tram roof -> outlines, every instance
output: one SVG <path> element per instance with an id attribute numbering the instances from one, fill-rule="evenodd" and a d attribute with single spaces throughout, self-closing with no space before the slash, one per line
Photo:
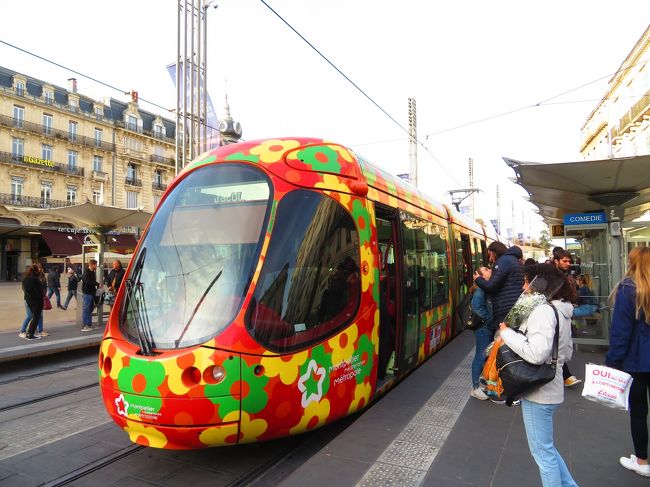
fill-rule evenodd
<path id="1" fill-rule="evenodd" d="M 538 209 L 545 221 L 550 224 L 562 223 L 565 214 L 589 212 L 603 210 L 611 206 L 623 208 L 623 221 L 630 221 L 641 216 L 650 209 L 650 154 L 635 157 L 588 161 L 553 163 L 541 163 L 520 161 L 504 157 L 506 164 L 514 170 L 516 175 L 515 182 L 521 186 L 528 192 L 530 200 Z"/>

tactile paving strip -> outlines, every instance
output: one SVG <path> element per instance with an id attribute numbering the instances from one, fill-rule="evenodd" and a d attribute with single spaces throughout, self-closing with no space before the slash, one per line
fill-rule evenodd
<path id="1" fill-rule="evenodd" d="M 400 434 L 385 450 L 357 484 L 357 487 L 384 486 L 420 486 L 428 470 L 459 416 L 469 397 L 467 384 L 471 383 L 470 370 L 474 353 L 472 350 L 448 377 Z"/>

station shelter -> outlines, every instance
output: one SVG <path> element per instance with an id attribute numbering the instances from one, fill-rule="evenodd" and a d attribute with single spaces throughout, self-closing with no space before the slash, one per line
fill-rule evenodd
<path id="1" fill-rule="evenodd" d="M 611 320 L 612 308 L 608 297 L 627 271 L 627 255 L 633 247 L 650 245 L 650 155 L 625 158 L 561 163 L 542 163 L 526 162 L 504 158 L 504 162 L 516 172 L 516 182 L 528 192 L 530 201 L 538 208 L 540 214 L 551 229 L 551 237 L 565 239 L 564 247 L 571 252 L 574 259 L 573 271 L 578 275 L 587 275 L 591 279 L 593 293 L 598 303 L 598 311 L 590 317 L 574 321 L 575 329 L 574 342 L 580 344 L 607 345 Z"/>

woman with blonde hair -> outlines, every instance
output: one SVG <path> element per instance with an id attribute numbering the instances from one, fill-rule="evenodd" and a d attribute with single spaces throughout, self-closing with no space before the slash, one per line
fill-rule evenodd
<path id="1" fill-rule="evenodd" d="M 627 457 L 621 457 L 619 461 L 623 467 L 645 477 L 650 477 L 650 466 L 648 462 L 648 429 L 647 425 L 648 401 L 650 390 L 650 354 L 647 349 L 650 344 L 650 247 L 636 247 L 629 254 L 629 267 L 624 279 L 617 287 L 615 294 L 614 309 L 610 334 L 610 347 L 605 359 L 605 365 L 628 372 L 633 378 L 629 396 L 629 409 L 632 439 L 635 453 Z"/>

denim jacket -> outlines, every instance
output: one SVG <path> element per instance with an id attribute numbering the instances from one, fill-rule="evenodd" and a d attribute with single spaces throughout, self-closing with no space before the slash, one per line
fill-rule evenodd
<path id="1" fill-rule="evenodd" d="M 474 313 L 478 314 L 482 318 L 485 320 L 486 326 L 490 326 L 491 328 L 495 328 L 491 322 L 492 318 L 492 310 L 491 303 L 486 294 L 482 289 L 477 287 L 474 291 L 472 295 L 471 302 L 471 307 Z"/>

